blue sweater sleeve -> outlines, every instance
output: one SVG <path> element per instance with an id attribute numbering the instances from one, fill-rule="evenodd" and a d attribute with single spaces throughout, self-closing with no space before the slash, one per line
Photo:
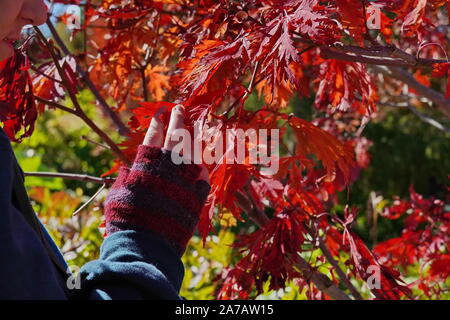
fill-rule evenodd
<path id="1" fill-rule="evenodd" d="M 88 263 L 81 270 L 81 288 L 73 297 L 84 299 L 162 299 L 177 300 L 181 299 L 178 293 L 184 276 L 184 266 L 174 249 L 157 237 L 146 231 L 127 230 L 114 233 L 106 238 L 102 245 L 99 259 Z"/>

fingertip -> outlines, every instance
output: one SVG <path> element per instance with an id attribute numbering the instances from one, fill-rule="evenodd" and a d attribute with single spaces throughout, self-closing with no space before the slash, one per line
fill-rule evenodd
<path id="1" fill-rule="evenodd" d="M 149 146 L 155 146 L 160 147 L 162 146 L 164 141 L 163 136 L 164 126 L 160 119 L 157 117 L 153 117 L 151 121 L 150 125 L 147 131 L 143 144 Z"/>
<path id="2" fill-rule="evenodd" d="M 183 105 L 179 104 L 177 104 L 174 108 L 174 110 L 180 112 L 184 113 L 185 111 L 185 107 Z"/>
<path id="3" fill-rule="evenodd" d="M 178 140 L 174 141 L 173 141 L 172 137 L 174 136 L 176 131 L 180 129 L 185 129 L 185 123 L 184 125 L 185 117 L 185 110 L 183 106 L 181 105 L 176 105 L 172 110 L 167 131 L 166 138 L 165 136 L 164 148 L 169 149 L 167 150 L 172 150 L 177 143 Z"/>

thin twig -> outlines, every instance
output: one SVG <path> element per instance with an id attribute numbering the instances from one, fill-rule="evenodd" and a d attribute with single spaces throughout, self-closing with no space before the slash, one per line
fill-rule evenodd
<path id="1" fill-rule="evenodd" d="M 259 211 L 259 210 L 254 209 L 256 208 L 254 204 L 249 198 L 249 197 L 240 191 L 237 191 L 235 194 L 237 201 L 238 206 L 244 211 L 242 212 L 246 212 L 251 220 L 255 222 L 255 223 L 259 228 L 263 228 L 269 221 L 269 218 L 265 215 L 261 215 Z"/>
<path id="2" fill-rule="evenodd" d="M 62 83 L 66 90 L 74 106 L 77 111 L 81 110 L 81 107 L 76 97 L 76 95 L 68 79 L 66 74 L 62 69 L 59 59 L 56 55 L 53 49 L 53 48 L 42 33 L 40 29 L 36 27 L 34 27 L 34 29 L 42 42 L 45 46 L 48 52 L 51 56 L 59 74 L 61 78 Z"/>
<path id="3" fill-rule="evenodd" d="M 362 8 L 363 19 L 365 28 L 365 38 L 371 42 L 372 43 L 376 42 L 375 41 L 370 34 L 369 27 L 368 29 L 367 22 L 367 15 L 366 4 L 365 0 L 361 0 Z"/>
<path id="4" fill-rule="evenodd" d="M 119 157 L 122 162 L 128 165 L 132 164 L 131 163 L 126 157 L 120 149 L 103 130 L 100 129 L 84 112 L 79 115 L 79 116 L 86 124 L 104 140 L 111 149 L 112 152 L 118 157 Z"/>
<path id="5" fill-rule="evenodd" d="M 250 82 L 247 88 L 233 103 L 223 114 L 222 112 L 222 116 L 226 117 L 229 113 L 240 101 L 244 99 L 250 94 L 251 94 L 253 87 L 260 83 L 264 78 L 262 77 L 257 81 L 255 82 L 256 73 L 259 66 L 259 61 L 257 61 L 254 68 Z"/>
<path id="6" fill-rule="evenodd" d="M 61 178 L 70 180 L 74 180 L 84 182 L 90 182 L 94 183 L 111 185 L 114 182 L 115 178 L 105 177 L 106 178 L 96 177 L 93 176 L 82 174 L 62 173 L 54 172 L 24 172 L 25 176 L 39 177 L 48 178 Z"/>
<path id="7" fill-rule="evenodd" d="M 417 110 L 417 109 L 409 104 L 408 103 L 407 108 L 411 111 L 423 121 L 433 126 L 438 129 L 447 133 L 450 133 L 450 129 L 446 127 L 434 119 Z"/>
<path id="8" fill-rule="evenodd" d="M 253 89 L 254 82 L 259 65 L 260 61 L 257 61 L 255 65 L 255 67 L 252 74 L 250 82 L 247 88 L 247 92 L 250 94 L 252 91 L 252 87 Z"/>
<path id="9" fill-rule="evenodd" d="M 318 289 L 326 294 L 335 300 L 353 300 L 344 292 L 331 280 L 327 276 L 313 268 L 304 258 L 299 255 L 298 254 L 297 259 L 296 267 L 298 267 L 302 273 L 305 278 L 312 281 L 316 287 Z"/>
<path id="10" fill-rule="evenodd" d="M 82 135 L 84 136 L 81 136 L 81 139 L 85 140 L 100 147 L 110 150 L 112 149 L 107 145 L 99 143 L 91 139 L 86 136 Z"/>
<path id="11" fill-rule="evenodd" d="M 419 111 L 414 107 L 408 103 L 402 104 L 383 103 L 379 103 L 377 104 L 383 107 L 399 108 L 408 109 L 411 111 L 423 121 L 431 125 L 444 132 L 449 133 L 450 133 L 450 128 L 447 127 L 442 124 L 436 120 L 430 117 Z"/>
<path id="12" fill-rule="evenodd" d="M 80 212 L 86 208 L 105 188 L 106 186 L 106 184 L 103 184 L 91 198 L 87 201 L 71 215 L 73 216 L 77 216 L 79 212 Z"/>
<path id="13" fill-rule="evenodd" d="M 140 68 L 140 70 L 142 81 L 143 93 L 144 99 L 145 101 L 149 101 L 149 96 L 147 86 L 147 78 L 145 73 L 146 69 L 146 66 L 144 66 Z"/>
<path id="14" fill-rule="evenodd" d="M 78 115 L 77 111 L 73 109 L 62 105 L 56 102 L 48 100 L 38 96 L 34 95 L 34 98 L 38 101 L 52 107 L 60 109 L 64 111 L 72 114 L 78 116 Z"/>
<path id="15" fill-rule="evenodd" d="M 37 73 L 37 74 L 41 75 L 46 78 L 51 80 L 56 83 L 62 83 L 61 80 L 55 79 L 57 78 L 52 77 L 44 72 L 43 72 L 38 68 L 33 65 L 30 65 L 30 69 Z"/>
<path id="16" fill-rule="evenodd" d="M 436 104 L 443 114 L 450 118 L 450 100 L 446 99 L 444 95 L 441 93 L 418 82 L 410 73 L 405 70 L 401 68 L 396 67 L 392 67 L 388 68 L 380 66 L 372 66 L 371 68 L 376 71 L 384 74 L 390 77 L 398 80 L 406 84 L 413 89 L 419 94 L 425 97 L 429 100 Z"/>

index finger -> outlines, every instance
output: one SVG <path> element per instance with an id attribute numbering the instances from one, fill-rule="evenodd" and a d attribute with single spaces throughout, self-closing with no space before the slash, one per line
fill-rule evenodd
<path id="1" fill-rule="evenodd" d="M 168 150 L 173 150 L 174 146 L 178 144 L 178 141 L 174 141 L 172 138 L 176 130 L 180 129 L 184 129 L 185 127 L 184 123 L 185 111 L 184 107 L 181 105 L 176 105 L 172 110 L 172 111 L 168 128 L 165 140 L 164 147 L 164 148 Z"/>

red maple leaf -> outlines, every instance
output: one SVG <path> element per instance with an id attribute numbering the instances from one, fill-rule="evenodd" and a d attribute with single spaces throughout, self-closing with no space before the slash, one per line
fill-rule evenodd
<path id="1" fill-rule="evenodd" d="M 267 225 L 263 228 L 251 234 L 242 236 L 238 240 L 233 246 L 244 252 L 248 251 L 244 258 L 238 262 L 234 269 L 245 271 L 245 273 L 251 276 L 259 294 L 263 291 L 263 284 L 270 278 L 270 289 L 275 290 L 283 288 L 287 280 L 300 276 L 300 274 L 295 267 L 298 253 L 304 240 L 303 218 L 306 218 L 291 210 L 286 209 L 270 220 Z M 229 285 L 221 288 L 219 296 L 232 296 Z"/>
<path id="2" fill-rule="evenodd" d="M 358 111 L 361 115 L 369 114 L 376 110 L 376 104 L 377 96 L 375 87 L 363 64 L 357 63 L 353 63 L 330 59 L 321 63 L 319 76 L 316 81 L 318 86 L 315 103 L 318 108 L 326 110 L 329 104 L 338 110 L 343 112 L 350 111 Z M 362 97 L 359 101 L 355 97 Z"/>
<path id="3" fill-rule="evenodd" d="M 23 138 L 28 137 L 34 132 L 34 125 L 38 114 L 33 95 L 33 88 L 31 78 L 28 72 L 30 65 L 27 57 L 20 51 L 16 50 L 14 56 L 4 61 L 0 62 L 0 119 L 3 123 L 5 132 L 12 141 L 20 142 Z"/>
<path id="4" fill-rule="evenodd" d="M 433 259 L 433 261 L 430 268 L 430 276 L 435 278 L 446 279 L 450 276 L 450 254 L 445 254 L 443 255 L 438 255 L 434 261 Z"/>

